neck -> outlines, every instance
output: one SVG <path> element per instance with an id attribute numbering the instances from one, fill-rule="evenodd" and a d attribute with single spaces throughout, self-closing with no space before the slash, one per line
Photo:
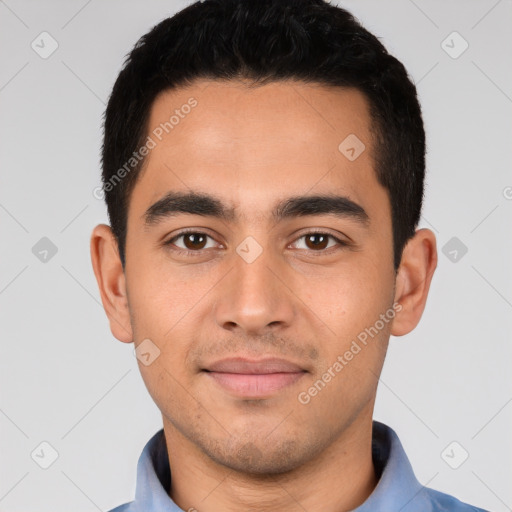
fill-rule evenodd
<path id="1" fill-rule="evenodd" d="M 167 490 L 174 502 L 183 510 L 189 512 L 237 512 L 241 510 L 257 510 L 261 512 L 283 511 L 336 512 L 350 511 L 364 503 L 377 484 L 372 458 L 371 446 L 372 436 L 372 410 L 359 417 L 347 428 L 322 452 L 315 458 L 287 473 L 274 475 L 257 475 L 240 473 L 217 463 L 203 453 L 197 446 L 187 439 L 164 417 L 164 427 L 172 477 L 172 489 Z"/>

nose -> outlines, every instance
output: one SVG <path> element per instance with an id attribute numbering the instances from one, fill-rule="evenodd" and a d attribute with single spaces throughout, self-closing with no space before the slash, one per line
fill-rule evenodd
<path id="1" fill-rule="evenodd" d="M 215 290 L 217 294 L 214 313 L 217 324 L 221 327 L 234 332 L 238 329 L 242 334 L 255 336 L 267 334 L 269 330 L 279 330 L 290 326 L 296 313 L 296 309 L 291 283 L 287 283 L 287 275 L 284 263 L 272 255 L 270 250 L 265 250 L 253 261 L 247 260 L 237 254 L 233 258 L 233 268 L 227 275 L 222 285 Z"/>

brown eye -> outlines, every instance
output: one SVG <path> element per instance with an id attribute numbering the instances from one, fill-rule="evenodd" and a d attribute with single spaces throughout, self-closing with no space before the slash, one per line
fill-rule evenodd
<path id="1" fill-rule="evenodd" d="M 317 233 L 313 233 L 305 236 L 306 246 L 311 249 L 326 249 L 330 236 L 325 234 Z"/>
<path id="2" fill-rule="evenodd" d="M 165 243 L 166 246 L 170 246 L 178 251 L 198 252 L 204 249 L 215 247 L 215 242 L 212 237 L 202 232 L 187 231 L 177 235 L 166 242 Z"/>
<path id="3" fill-rule="evenodd" d="M 326 254 L 330 248 L 335 249 L 335 247 L 342 248 L 349 245 L 348 243 L 328 233 L 322 232 L 310 232 L 299 237 L 294 243 L 295 248 L 321 253 L 326 252 Z"/>
<path id="4" fill-rule="evenodd" d="M 207 237 L 201 233 L 189 233 L 182 235 L 185 247 L 192 250 L 196 249 L 203 249 L 205 245 Z"/>

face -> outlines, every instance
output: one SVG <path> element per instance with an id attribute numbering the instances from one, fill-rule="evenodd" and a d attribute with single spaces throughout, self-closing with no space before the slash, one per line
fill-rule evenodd
<path id="1" fill-rule="evenodd" d="M 391 212 L 387 191 L 376 181 L 367 100 L 358 90 L 282 82 L 251 88 L 241 82 L 200 81 L 189 87 L 162 93 L 153 104 L 149 122 L 148 156 L 129 201 L 125 272 L 121 276 L 126 292 L 129 336 L 117 336 L 152 354 L 139 366 L 146 385 L 162 414 L 167 437 L 186 444 L 224 467 L 255 474 L 286 472 L 311 461 L 352 428 L 371 422 L 377 383 L 397 309 L 393 263 Z"/>

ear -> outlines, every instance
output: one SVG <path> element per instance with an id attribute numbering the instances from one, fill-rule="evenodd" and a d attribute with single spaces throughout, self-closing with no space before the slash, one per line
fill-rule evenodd
<path id="1" fill-rule="evenodd" d="M 123 342 L 128 343 L 133 341 L 133 335 L 130 320 L 126 290 L 126 284 L 125 277 L 119 254 L 117 241 L 110 227 L 101 223 L 93 229 L 90 246 L 92 263 L 104 308 L 110 323 L 111 331 L 115 338 Z"/>
<path id="2" fill-rule="evenodd" d="M 404 248 L 396 280 L 395 297 L 395 303 L 399 303 L 401 307 L 397 312 L 392 325 L 391 334 L 395 336 L 401 336 L 410 332 L 417 326 L 424 310 L 432 278 L 437 265 L 437 251 L 435 234 L 430 230 L 425 228 L 416 231 L 415 235 L 410 239 Z"/>

